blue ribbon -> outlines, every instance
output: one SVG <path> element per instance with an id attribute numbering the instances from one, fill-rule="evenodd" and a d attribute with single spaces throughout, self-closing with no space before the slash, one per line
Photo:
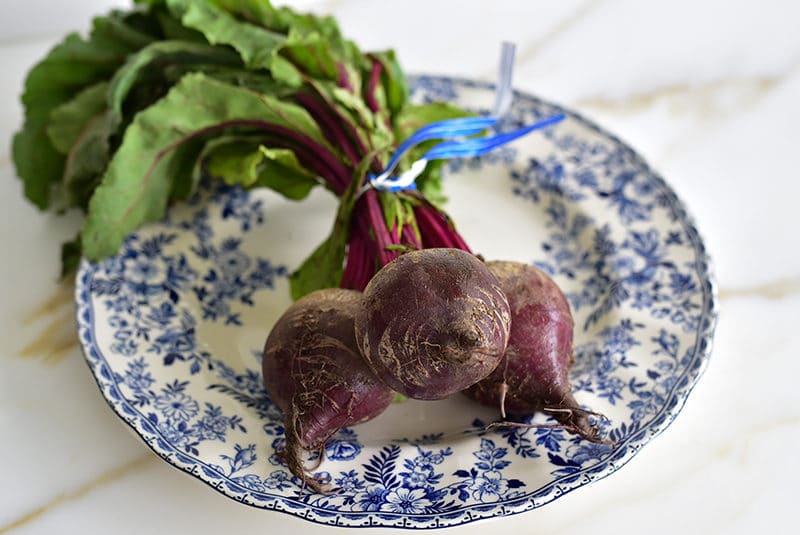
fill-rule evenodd
<path id="1" fill-rule="evenodd" d="M 460 157 L 475 157 L 480 156 L 494 149 L 526 135 L 531 132 L 558 123 L 567 117 L 562 113 L 539 121 L 510 132 L 497 134 L 492 136 L 456 141 L 449 141 L 437 144 L 422 156 L 424 160 L 439 159 L 446 159 Z"/>
<path id="2" fill-rule="evenodd" d="M 496 125 L 509 109 L 513 95 L 512 85 L 513 62 L 515 47 L 512 43 L 503 43 L 493 115 L 486 117 L 459 118 L 431 123 L 419 129 L 399 146 L 381 174 L 369 176 L 369 186 L 379 190 L 396 191 L 407 189 L 415 189 L 415 179 L 424 169 L 428 160 L 459 158 L 480 156 L 488 152 L 539 129 L 558 123 L 565 118 L 564 113 L 552 116 L 512 131 L 479 138 L 462 139 L 482 132 Z M 393 176 L 392 173 L 402 158 L 412 147 L 430 139 L 442 139 L 451 140 L 437 144 L 411 165 L 410 169 L 398 176 Z"/>

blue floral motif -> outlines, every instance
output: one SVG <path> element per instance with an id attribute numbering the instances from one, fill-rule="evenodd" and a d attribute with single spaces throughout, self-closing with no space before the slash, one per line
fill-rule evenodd
<path id="1" fill-rule="evenodd" d="M 199 406 L 197 402 L 181 391 L 171 391 L 167 390 L 163 394 L 156 397 L 154 401 L 154 407 L 160 411 L 167 420 L 184 422 L 192 419 L 199 411 Z"/>
<path id="2" fill-rule="evenodd" d="M 453 486 L 450 493 L 457 493 L 460 500 L 465 501 L 470 494 L 474 500 L 480 503 L 494 502 L 515 497 L 521 495 L 522 491 L 512 490 L 525 486 L 525 483 L 517 479 L 506 479 L 501 472 L 512 463 L 505 459 L 508 452 L 506 448 L 497 447 L 493 440 L 483 437 L 480 442 L 480 449 L 473 454 L 478 460 L 470 470 L 457 470 L 453 475 L 463 478 L 462 482 Z"/>
<path id="3" fill-rule="evenodd" d="M 228 463 L 228 476 L 251 466 L 254 464 L 257 458 L 255 451 L 255 444 L 250 444 L 245 447 L 235 444 L 234 446 L 235 454 L 231 456 L 223 454 L 219 456 Z"/>
<path id="4" fill-rule="evenodd" d="M 601 142 L 592 144 L 571 135 L 560 136 L 549 130 L 547 136 L 564 152 L 541 161 L 532 158 L 524 170 L 511 169 L 510 173 L 514 194 L 523 199 L 545 205 L 546 225 L 553 230 L 543 245 L 547 258 L 536 263 L 547 272 L 581 280 L 580 292 L 567 295 L 576 311 L 586 307 L 592 308 L 582 327 L 587 331 L 612 311 L 633 300 L 632 308 L 647 310 L 656 318 L 668 317 L 687 331 L 695 330 L 701 313 L 699 304 L 683 298 L 684 294 L 696 296 L 698 286 L 690 264 L 685 264 L 685 271 L 670 260 L 670 247 L 681 246 L 680 233 L 670 231 L 664 234 L 655 228 L 637 229 L 636 223 L 649 221 L 657 209 L 668 209 L 654 199 L 658 189 L 652 183 L 656 178 L 635 169 L 635 163 L 625 147 Z M 608 223 L 598 227 L 581 209 L 583 202 L 595 202 L 604 199 L 612 210 L 616 210 L 627 233 L 617 236 Z"/>
<path id="5" fill-rule="evenodd" d="M 164 220 L 129 236 L 118 255 L 97 264 L 84 263 L 78 280 L 78 321 L 87 359 L 106 398 L 159 455 L 227 495 L 255 506 L 285 511 L 321 523 L 352 526 L 373 525 L 416 528 L 443 527 L 540 506 L 579 486 L 613 472 L 675 417 L 707 361 L 715 314 L 712 284 L 702 243 L 673 192 L 628 147 L 583 119 L 568 113 L 568 126 L 544 130 L 526 147 L 526 139 L 480 158 L 447 162 L 448 181 L 463 170 L 492 171 L 511 202 L 527 208 L 541 221 L 544 239 L 529 260 L 562 283 L 576 319 L 576 342 L 570 378 L 577 399 L 612 419 L 594 421 L 612 445 L 590 443 L 553 426 L 553 420 L 541 414 L 520 420 L 530 427 L 500 427 L 486 432 L 488 422 L 466 415 L 463 433 L 428 432 L 413 438 L 394 438 L 378 444 L 358 427 L 341 430 L 326 443 L 322 460 L 310 451 L 306 459 L 309 468 L 322 462 L 316 475 L 334 488 L 331 494 L 311 494 L 287 469 L 279 456 L 285 445 L 283 417 L 262 386 L 259 347 L 247 347 L 245 313 L 272 299 L 289 274 L 282 250 L 253 246 L 254 232 L 268 221 L 267 196 L 206 182 L 188 202 L 170 211 Z M 484 83 L 423 76 L 411 92 L 416 101 L 481 98 L 485 105 L 492 97 Z M 563 110 L 519 94 L 501 126 L 507 130 Z M 206 345 L 208 331 L 237 340 L 227 355 Z M 270 255 L 268 259 L 252 253 L 253 247 Z"/>
<path id="6" fill-rule="evenodd" d="M 193 288 L 195 294 L 202 307 L 202 319 L 214 321 L 223 320 L 226 325 L 241 325 L 240 315 L 231 305 L 237 302 L 249 306 L 253 306 L 253 293 L 266 289 L 273 289 L 276 278 L 288 276 L 287 269 L 283 266 L 275 266 L 266 259 L 256 259 L 255 263 L 244 253 L 240 249 L 242 239 L 227 238 L 219 245 L 206 242 L 193 250 L 199 258 L 211 261 L 213 265 Z"/>
<path id="7" fill-rule="evenodd" d="M 452 80 L 446 78 L 436 77 L 418 77 L 413 87 L 411 94 L 412 99 L 428 103 L 446 101 L 452 101 L 456 99 L 458 95 L 458 91 Z"/>
<path id="8" fill-rule="evenodd" d="M 129 363 L 128 369 L 125 373 L 124 377 L 124 381 L 133 391 L 147 391 L 151 385 L 152 386 L 155 381 L 152 375 L 147 369 L 147 365 L 142 357 Z"/>
<path id="9" fill-rule="evenodd" d="M 355 498 L 355 510 L 371 512 L 380 511 L 386 502 L 386 497 L 389 492 L 383 485 L 376 484 L 368 487 L 365 491 L 358 494 Z"/>
<path id="10" fill-rule="evenodd" d="M 360 453 L 362 449 L 362 445 L 358 441 L 356 433 L 352 429 L 346 428 L 339 431 L 327 444 L 325 452 L 327 458 L 336 461 L 347 461 L 355 459 Z"/>
<path id="11" fill-rule="evenodd" d="M 365 483 L 361 478 L 358 472 L 354 470 L 350 470 L 345 472 L 341 472 L 341 476 L 335 479 L 336 486 L 342 493 L 353 494 L 364 489 Z"/>

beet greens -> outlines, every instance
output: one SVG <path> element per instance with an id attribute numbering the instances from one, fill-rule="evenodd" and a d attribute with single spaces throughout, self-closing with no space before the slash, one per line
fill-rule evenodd
<path id="1" fill-rule="evenodd" d="M 96 18 L 87 39 L 72 33 L 28 73 L 23 96 L 26 122 L 13 139 L 13 157 L 27 197 L 41 209 L 78 208 L 86 213 L 86 221 L 78 237 L 61 251 L 64 273 L 74 269 L 81 255 L 95 261 L 116 253 L 126 236 L 146 222 L 160 220 L 171 203 L 190 197 L 203 174 L 243 188 L 268 187 L 292 199 L 301 199 L 319 184 L 344 200 L 347 224 L 339 222 L 321 252 L 297 271 L 291 280 L 294 298 L 327 285 L 363 289 L 373 274 L 405 249 L 436 244 L 466 247 L 445 216 L 427 200 L 439 198 L 439 165 L 432 165 L 418 178 L 416 192 L 396 193 L 368 191 L 361 196 L 353 185 L 370 172 L 378 172 L 395 147 L 419 127 L 430 122 L 466 115 L 450 104 L 412 104 L 404 75 L 392 51 L 364 53 L 342 36 L 334 19 L 275 7 L 267 0 L 139 0 L 135 8 Z M 410 152 L 400 169 L 419 156 L 424 146 Z"/>

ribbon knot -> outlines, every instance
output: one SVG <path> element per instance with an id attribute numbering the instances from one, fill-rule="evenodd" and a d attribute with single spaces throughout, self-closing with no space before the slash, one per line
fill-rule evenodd
<path id="1" fill-rule="evenodd" d="M 493 112 L 490 116 L 450 119 L 429 124 L 419 129 L 401 144 L 394 153 L 383 171 L 377 175 L 370 175 L 367 187 L 385 191 L 397 191 L 409 189 L 416 189 L 415 180 L 424 170 L 429 160 L 458 158 L 477 157 L 539 129 L 555 124 L 566 118 L 565 114 L 558 114 L 508 132 L 474 138 L 470 138 L 497 124 L 509 110 L 513 98 L 512 79 L 515 48 L 514 43 L 502 43 L 500 65 Z M 409 150 L 420 143 L 432 139 L 443 139 L 448 140 L 434 146 L 419 159 L 412 163 L 409 169 L 397 176 L 392 174 L 402 158 Z"/>

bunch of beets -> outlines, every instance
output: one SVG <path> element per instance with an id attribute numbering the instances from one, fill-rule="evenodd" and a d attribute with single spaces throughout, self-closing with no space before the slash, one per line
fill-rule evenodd
<path id="1" fill-rule="evenodd" d="M 324 491 L 326 486 L 308 475 L 302 461 L 302 450 L 318 450 L 321 458 L 327 440 L 343 427 L 367 421 L 383 413 L 398 393 L 409 398 L 434 401 L 460 392 L 480 403 L 500 408 L 502 415 L 524 416 L 543 410 L 559 423 L 554 425 L 594 442 L 603 442 L 588 416 L 596 414 L 581 408 L 572 395 L 567 373 L 572 363 L 573 321 L 567 301 L 555 282 L 543 272 L 526 264 L 503 261 L 485 262 L 469 252 L 453 248 L 430 248 L 405 253 L 383 267 L 362 292 L 340 288 L 317 290 L 296 301 L 275 324 L 266 341 L 263 357 L 263 375 L 267 390 L 285 416 L 286 446 L 282 457 L 292 472 L 313 490 Z M 540 426 L 503 420 L 493 425 Z"/>
<path id="2" fill-rule="evenodd" d="M 551 279 L 531 266 L 507 262 L 484 262 L 474 256 L 442 208 L 442 159 L 432 159 L 416 179 L 415 188 L 388 192 L 368 186 L 383 171 L 398 147 L 424 126 L 473 114 L 447 102 L 415 102 L 400 63 L 392 51 L 364 52 L 342 34 L 334 19 L 275 6 L 268 0 L 134 0 L 132 7 L 95 18 L 88 36 L 70 34 L 29 71 L 22 97 L 26 118 L 13 140 L 13 159 L 26 196 L 37 208 L 86 214 L 78 235 L 62 247 L 62 274 L 74 273 L 81 258 L 98 262 L 118 253 L 126 237 L 146 223 L 161 220 L 172 205 L 193 197 L 205 180 L 248 189 L 268 188 L 292 200 L 302 200 L 317 186 L 337 196 L 340 204 L 330 234 L 290 276 L 291 293 L 297 300 L 271 330 L 264 352 L 264 378 L 269 393 L 285 415 L 287 442 L 284 459 L 293 472 L 315 491 L 324 487 L 308 475 L 301 461 L 302 450 L 319 450 L 338 429 L 378 416 L 398 393 L 414 399 L 440 399 L 459 392 L 515 416 L 542 411 L 551 415 L 560 427 L 596 442 L 600 433 L 573 398 L 567 376 L 571 364 L 573 323 L 567 301 Z M 408 171 L 439 140 L 431 139 L 410 148 L 394 171 Z M 497 425 L 528 425 L 505 420 Z"/>

